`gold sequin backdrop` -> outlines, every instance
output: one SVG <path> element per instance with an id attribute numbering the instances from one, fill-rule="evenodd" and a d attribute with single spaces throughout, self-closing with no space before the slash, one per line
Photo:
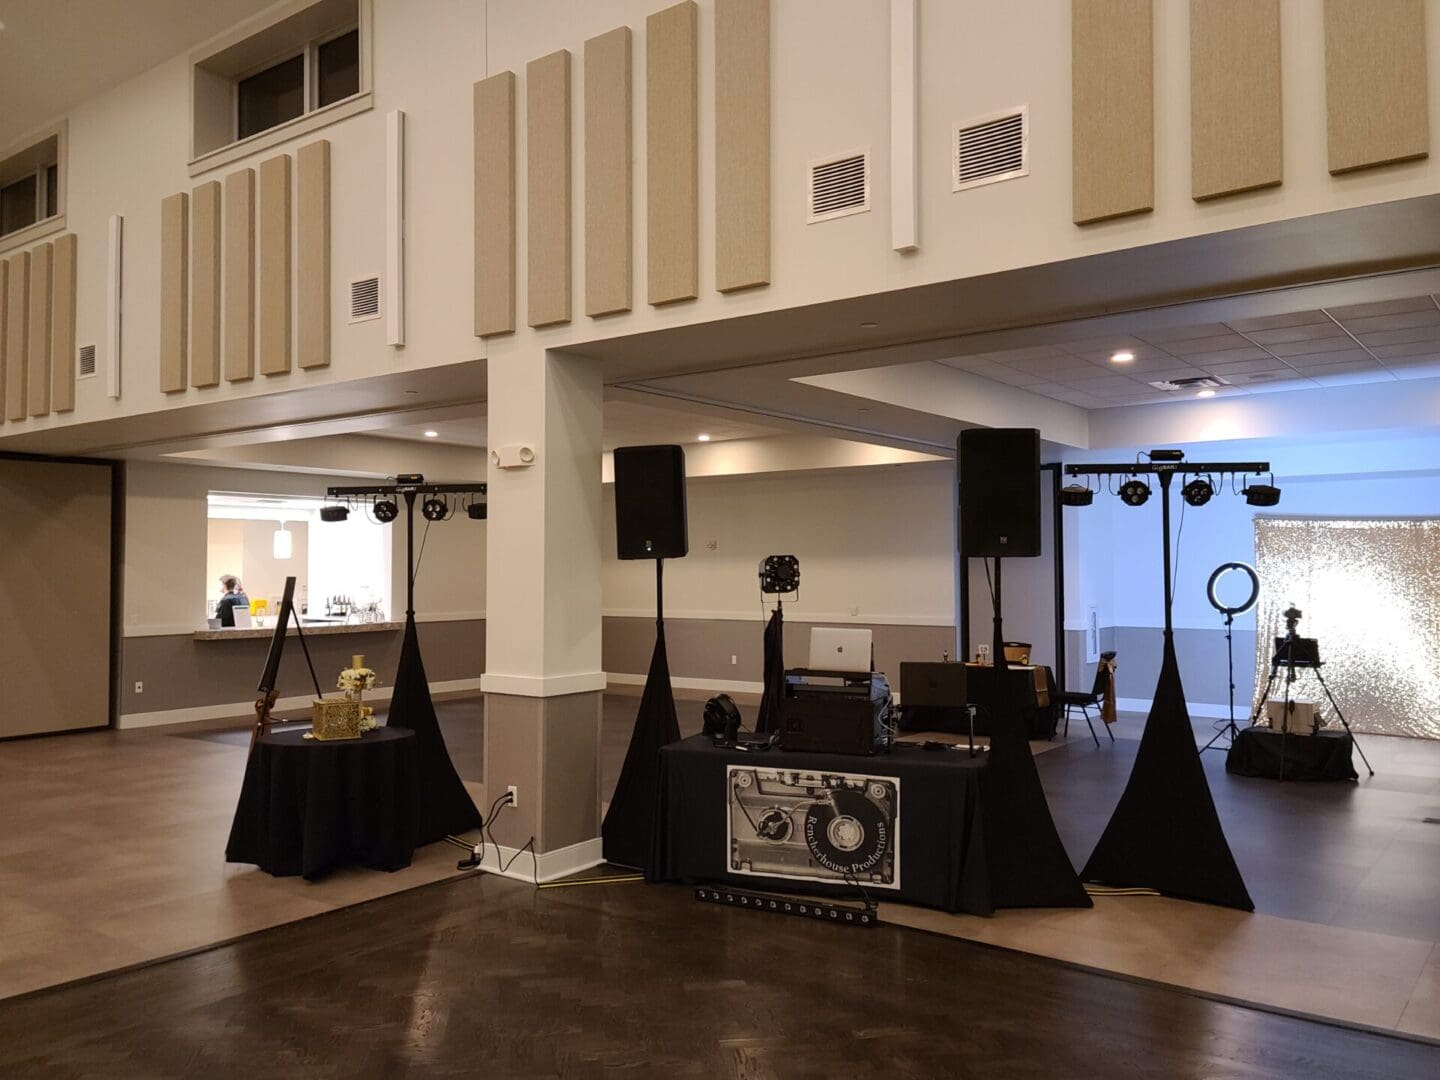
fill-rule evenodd
<path id="1" fill-rule="evenodd" d="M 1440 519 L 1298 519 L 1256 517 L 1256 567 L 1263 585 L 1257 612 L 1256 698 L 1268 677 L 1275 635 L 1284 635 L 1283 611 L 1292 604 L 1304 612 L 1297 634 L 1318 639 L 1325 679 L 1346 719 L 1357 732 L 1440 738 Z M 1322 703 L 1328 717 L 1331 712 L 1313 672 L 1297 671 L 1296 696 Z"/>

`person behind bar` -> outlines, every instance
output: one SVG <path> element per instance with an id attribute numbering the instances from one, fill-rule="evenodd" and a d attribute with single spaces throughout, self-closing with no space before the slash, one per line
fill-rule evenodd
<path id="1" fill-rule="evenodd" d="M 250 602 L 237 576 L 227 574 L 220 577 L 223 593 L 216 606 L 216 614 L 222 627 L 235 627 L 234 611 L 238 607 L 243 607 L 248 611 Z"/>

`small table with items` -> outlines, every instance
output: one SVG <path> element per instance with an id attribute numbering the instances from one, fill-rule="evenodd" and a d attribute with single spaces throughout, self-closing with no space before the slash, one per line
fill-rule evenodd
<path id="1" fill-rule="evenodd" d="M 985 853 L 981 780 L 987 758 L 952 749 L 930 750 L 909 743 L 875 756 L 716 747 L 701 734 L 662 748 L 650 876 L 652 880 L 728 884 L 738 888 L 809 893 L 855 900 L 863 890 L 871 899 L 913 903 L 955 912 L 990 914 L 994 909 Z"/>
<path id="2" fill-rule="evenodd" d="M 1353 781 L 1359 779 L 1353 763 L 1354 740 L 1347 731 L 1323 730 L 1313 734 L 1283 733 L 1264 726 L 1251 726 L 1239 730 L 1227 754 L 1225 771 L 1239 776 L 1300 781 Z"/>
<path id="3" fill-rule="evenodd" d="M 275 876 L 301 875 L 313 881 L 333 870 L 352 864 L 391 872 L 409 865 L 417 842 L 420 804 L 418 761 L 414 731 L 400 727 L 379 727 L 354 740 L 307 740 L 300 729 L 269 733 L 258 739 L 249 759 L 226 851 L 227 862 L 252 863 Z"/>

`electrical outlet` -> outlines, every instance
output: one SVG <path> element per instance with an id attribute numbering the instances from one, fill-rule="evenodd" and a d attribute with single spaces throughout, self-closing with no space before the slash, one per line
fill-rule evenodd
<path id="1" fill-rule="evenodd" d="M 516 785 L 509 785 L 507 789 L 510 804 L 513 807 L 518 807 L 518 791 Z"/>
<path id="2" fill-rule="evenodd" d="M 137 680 L 134 684 L 134 692 L 137 694 L 143 694 L 144 690 L 144 682 Z"/>
<path id="3" fill-rule="evenodd" d="M 736 654 L 732 654 L 730 658 L 730 662 L 731 666 L 736 666 L 738 663 L 738 658 Z"/>

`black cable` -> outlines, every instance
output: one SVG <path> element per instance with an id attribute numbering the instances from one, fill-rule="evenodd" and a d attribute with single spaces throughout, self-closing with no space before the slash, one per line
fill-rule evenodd
<path id="1" fill-rule="evenodd" d="M 412 588 L 416 579 L 418 578 L 418 572 L 422 561 L 429 529 L 431 521 L 427 518 L 425 528 L 422 534 L 422 541 L 416 557 L 415 565 L 411 572 L 410 584 Z"/>
<path id="2" fill-rule="evenodd" d="M 1174 559 L 1172 564 L 1171 591 L 1172 599 L 1177 588 L 1180 562 L 1181 547 L 1187 502 L 1182 497 L 1179 522 L 1176 535 Z"/>
<path id="3" fill-rule="evenodd" d="M 493 809 L 496 804 L 492 804 L 492 814 L 489 821 L 485 823 L 482 831 L 488 834 L 491 842 L 495 846 L 497 855 L 497 870 L 502 875 L 506 874 L 517 858 L 528 849 L 532 858 L 532 874 L 535 886 L 539 887 L 538 876 L 538 858 L 534 849 L 534 835 L 512 855 L 509 860 L 502 865 L 500 861 L 500 843 L 494 838 L 492 830 L 497 812 Z M 502 804 L 501 808 L 514 805 L 508 792 L 497 800 L 497 804 Z"/>

